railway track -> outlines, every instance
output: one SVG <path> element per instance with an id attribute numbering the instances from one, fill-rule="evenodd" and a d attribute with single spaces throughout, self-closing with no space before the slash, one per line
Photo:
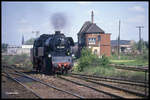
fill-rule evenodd
<path id="1" fill-rule="evenodd" d="M 3 76 L 8 78 L 14 81 L 15 82 L 16 82 L 21 85 L 26 89 L 33 93 L 35 95 L 39 98 L 41 99 L 42 97 L 35 92 L 31 89 L 27 87 L 27 86 L 23 84 L 15 78 L 11 77 L 10 74 L 9 74 L 5 72 L 2 73 Z"/>
<path id="2" fill-rule="evenodd" d="M 88 95 L 88 93 L 81 93 L 83 96 L 81 96 L 80 98 L 85 98 L 85 97 L 84 97 L 85 95 L 82 94 L 85 94 Z M 20 75 L 20 72 L 17 71 L 17 73 L 10 73 L 10 74 L 16 74 L 16 75 Z M 79 91 L 83 91 L 84 89 L 79 89 Z M 56 79 L 59 79 L 62 84 L 61 80 L 59 78 L 56 78 Z M 22 74 L 24 75 L 23 73 L 21 73 L 21 76 Z M 101 96 L 99 96 L 100 98 L 102 98 Z M 33 75 L 30 75 L 29 77 Z M 43 83 L 46 84 L 46 82 Z M 65 82 L 65 84 L 68 84 Z M 13 69 L 14 71 L 15 69 Z M 44 80 L 42 80 L 43 82 Z M 56 85 L 55 83 L 54 85 Z M 93 95 L 94 93 L 92 93 Z M 88 98 L 87 96 L 86 98 Z M 121 98 L 120 96 L 119 98 Z M 34 75 L 37 76 L 37 75 Z M 48 76 L 48 75 L 45 75 Z M 108 96 L 105 96 L 108 97 Z M 32 77 L 32 78 L 34 78 Z M 26 76 L 25 76 L 26 77 Z M 58 81 L 57 81 L 58 82 Z M 51 82 L 50 82 L 51 83 Z M 70 89 L 71 90 L 71 89 Z M 76 89 L 77 90 L 77 89 Z M 75 92 L 75 91 L 74 91 Z M 77 92 L 77 91 L 76 91 Z M 78 94 L 78 93 L 77 94 Z M 106 93 L 105 93 L 106 94 Z M 98 96 L 97 96 L 98 97 Z M 118 96 L 117 96 L 118 97 Z M 79 98 L 79 97 L 78 97 Z"/>
<path id="3" fill-rule="evenodd" d="M 128 67 L 123 65 L 109 64 L 112 66 L 119 69 L 123 69 L 128 70 L 137 71 L 148 72 L 148 67 L 147 66 L 145 67 L 141 67 L 143 68 L 133 66 L 131 67 L 132 66 Z"/>
<path id="4" fill-rule="evenodd" d="M 49 83 L 56 85 L 58 87 L 64 88 L 66 90 L 71 91 L 75 93 L 79 94 L 85 97 L 86 98 L 115 98 L 113 97 L 117 98 L 121 98 L 121 97 L 109 95 L 105 95 L 107 94 L 102 92 L 96 91 L 90 88 L 84 87 L 81 85 L 77 85 L 71 82 L 64 80 L 60 79 L 60 76 L 62 75 L 56 75 L 54 76 L 55 78 L 51 80 L 52 79 L 48 80 L 50 77 L 51 76 L 45 75 L 42 79 L 42 81 L 46 81 L 44 82 Z M 33 75 L 33 77 L 42 77 L 43 74 L 38 76 L 37 75 Z M 56 81 L 57 83 L 57 84 L 55 83 Z"/>
<path id="5" fill-rule="evenodd" d="M 94 82 L 91 83 L 96 83 L 97 84 L 101 87 L 107 87 L 105 88 L 99 88 L 98 86 L 94 87 L 90 84 L 88 86 L 87 84 L 82 82 L 81 84 L 79 81 L 74 81 L 74 79 L 68 79 L 60 77 L 62 78 L 60 79 L 63 79 L 67 81 L 69 81 L 78 85 L 84 86 L 92 89 L 96 91 L 101 92 L 105 94 L 109 95 L 116 98 L 140 98 L 142 96 L 143 97 L 145 97 L 145 95 L 137 93 L 133 92 L 135 93 L 131 92 L 130 91 L 130 95 L 127 91 L 125 93 L 124 90 L 121 88 L 119 88 L 115 89 L 117 88 L 113 89 L 115 88 L 109 85 L 105 84 L 102 84 L 101 82 L 101 84 Z M 92 81 L 87 81 L 90 82 Z M 139 95 L 140 95 L 140 96 L 136 96 Z M 123 92 L 122 94 L 121 92 L 122 92 Z M 120 96 L 120 92 L 121 94 Z"/>
<path id="6" fill-rule="evenodd" d="M 114 90 L 120 91 L 125 93 L 123 94 L 129 94 L 125 96 L 124 97 L 122 96 L 123 97 L 120 96 L 121 98 L 125 98 L 129 96 L 128 95 L 132 94 L 130 95 L 134 95 L 133 98 L 135 95 L 135 98 L 139 98 L 137 97 L 141 98 L 139 97 L 146 98 L 147 98 L 147 95 L 144 94 L 136 91 L 131 91 L 130 89 L 126 89 L 121 87 L 116 86 L 118 85 L 114 86 L 109 84 L 105 82 L 99 82 L 91 80 L 90 80 L 86 77 L 84 77 L 79 74 L 80 75 L 81 76 L 74 76 L 77 75 L 79 75 L 77 74 L 73 75 L 72 75 L 68 77 L 76 78 L 80 80 L 84 80 L 84 81 L 96 84 L 102 86 L 109 88 L 116 89 Z M 87 85 L 77 82 L 71 80 L 76 80 L 74 79 L 67 79 L 63 77 L 61 77 L 61 79 L 65 79 L 64 80 L 72 82 L 76 84 L 85 86 L 93 89 L 96 89 L 92 87 L 88 85 Z M 131 83 L 127 85 L 130 85 L 131 88 L 131 85 L 136 85 L 137 87 L 137 85 L 133 83 Z M 144 87 L 143 85 L 138 84 L 139 86 Z M 115 97 L 117 97 L 117 96 L 116 94 Z M 101 92 L 98 90 L 97 90 L 97 91 Z M 103 92 L 105 91 L 100 91 Z M 101 81 L 103 81 L 102 79 Z M 124 84 L 123 82 L 122 84 Z M 119 97 L 119 94 L 118 96 Z"/>
<path id="7" fill-rule="evenodd" d="M 1 75 L 4 75 L 12 79 L 18 83 L 22 85 L 27 89 L 31 91 L 33 93 L 40 98 L 45 98 L 43 94 L 42 96 L 40 92 L 39 94 L 39 90 L 42 91 L 39 89 L 44 89 L 43 92 L 46 91 L 44 92 L 49 93 L 48 90 L 50 91 L 49 87 L 50 88 L 53 89 L 58 92 L 58 91 L 63 93 L 63 95 L 67 96 L 65 97 L 78 98 L 84 98 L 84 97 L 74 93 L 67 91 L 61 89 L 54 86 L 55 85 L 48 84 L 38 79 L 30 77 L 30 76 L 25 74 L 21 72 L 19 72 L 11 67 L 8 67 L 12 69 L 10 70 L 14 70 L 13 74 L 12 72 L 10 73 L 9 71 L 9 73 L 5 71 L 2 71 L 3 74 Z M 25 83 L 18 79 L 17 77 L 25 78 L 21 80 L 29 79 L 33 81 L 35 83 Z M 39 88 L 35 87 L 36 84 Z M 60 98 L 62 98 L 61 96 Z"/>
<path id="8" fill-rule="evenodd" d="M 120 84 L 119 85 L 115 83 L 115 84 L 111 82 L 105 82 L 105 81 L 94 81 L 87 78 L 86 77 L 79 77 L 79 76 L 70 76 L 75 78 L 82 79 L 88 82 L 95 83 L 95 84 L 101 85 L 101 86 L 109 87 L 109 88 L 112 88 L 117 90 L 123 91 L 131 94 L 133 94 L 138 96 L 141 96 L 141 97 L 146 97 L 146 95 L 142 93 L 140 93 L 134 90 L 133 92 L 133 89 L 131 90 L 131 89 L 129 89 L 129 88 L 132 88 L 133 87 L 133 85 L 126 84 L 125 86 L 124 85 L 123 86 L 122 85 L 120 86 Z M 126 89 L 127 88 L 127 85 L 128 85 L 128 89 Z M 143 92 L 145 88 L 143 88 Z M 140 88 L 140 89 L 142 89 Z M 132 87 L 131 86 L 132 86 Z M 126 87 L 126 88 L 125 87 Z M 135 89 L 135 88 L 134 89 Z M 140 90 L 139 91 L 140 91 Z"/>
<path id="9" fill-rule="evenodd" d="M 139 83 L 136 83 L 124 81 L 113 80 L 100 78 L 96 78 L 92 77 L 82 76 L 83 78 L 96 81 L 102 81 L 116 83 L 128 85 L 131 85 L 136 86 L 143 87 L 146 88 L 144 87 L 148 88 L 149 86 L 142 83 L 143 84 Z"/>
<path id="10" fill-rule="evenodd" d="M 71 80 L 73 79 L 68 79 L 61 76 L 59 76 L 59 78 L 64 80 L 67 81 L 71 82 L 75 84 L 89 88 L 101 93 L 103 93 L 109 96 L 111 96 L 117 98 L 124 98 L 124 97 L 117 95 L 111 93 L 107 91 L 107 92 L 104 91 L 93 87 L 89 85 L 75 81 Z"/>
<path id="11" fill-rule="evenodd" d="M 147 97 L 147 96 L 141 93 L 136 92 L 121 88 L 113 86 L 113 85 L 108 84 L 106 83 L 111 83 L 115 84 L 117 83 L 127 85 L 133 85 L 141 87 L 149 87 L 142 84 L 146 82 L 141 82 L 141 81 L 138 83 L 132 82 L 134 81 L 130 81 L 119 79 L 121 80 L 117 79 L 108 77 L 102 77 L 90 75 L 86 75 L 73 73 L 68 73 L 70 74 L 66 76 L 60 75 L 62 76 L 58 75 L 58 79 L 61 79 L 68 82 L 81 86 L 85 87 L 97 92 L 102 93 L 106 95 L 111 96 L 113 98 L 143 98 Z M 66 89 L 63 90 L 61 87 L 57 87 L 49 83 L 48 84 L 42 80 L 40 80 L 36 78 L 34 78 L 19 71 L 18 71 L 12 67 L 8 67 L 13 70 L 14 70 L 15 73 L 9 73 L 9 74 L 3 71 L 7 76 L 11 77 L 12 75 L 16 75 L 31 79 L 32 80 L 36 82 L 41 83 L 41 84 L 49 87 L 61 92 L 65 93 L 74 97 L 81 98 L 85 98 L 85 97 L 72 92 L 66 91 Z M 40 98 L 44 98 L 40 96 L 39 93 L 33 93 L 36 95 Z M 33 89 L 35 90 L 29 90 L 33 92 L 37 91 L 38 90 Z M 33 87 L 31 84 L 27 87 Z M 20 81 L 16 79 L 18 78 L 12 77 L 18 81 Z M 26 85 L 23 83 L 22 83 L 22 84 Z M 32 88 L 28 88 L 30 89 Z M 48 89 L 47 87 L 46 89 Z M 102 82 L 99 82 L 100 81 Z"/>
<path id="12" fill-rule="evenodd" d="M 109 77 L 100 76 L 92 75 L 80 74 L 74 73 L 70 73 L 68 74 L 75 75 L 83 76 L 94 79 L 94 77 L 96 81 L 97 80 L 103 79 L 105 81 L 109 81 L 107 80 L 112 81 L 116 81 L 121 82 L 127 84 L 125 83 L 129 84 L 127 83 L 131 84 L 130 83 L 134 85 L 135 83 L 135 85 L 139 84 L 146 84 L 144 83 L 149 84 L 149 82 L 148 81 L 144 82 L 146 81 L 139 81 L 124 79 L 119 78 Z M 136 84 L 136 83 L 137 83 L 138 84 Z M 142 86 L 143 85 L 141 85 L 141 86 Z"/>
<path id="13" fill-rule="evenodd" d="M 111 77 L 98 76 L 94 75 L 89 75 L 81 74 L 73 73 L 69 73 L 72 75 L 78 75 L 83 78 L 85 79 L 97 81 L 104 82 L 104 80 L 107 84 L 109 81 L 109 85 L 111 83 L 115 84 L 116 83 L 117 84 L 118 83 L 120 87 L 120 84 L 122 88 L 129 88 L 127 89 L 132 90 L 140 92 L 143 94 L 144 92 L 145 96 L 150 95 L 148 94 L 149 92 L 149 82 L 142 81 L 138 81 L 123 79 Z"/>

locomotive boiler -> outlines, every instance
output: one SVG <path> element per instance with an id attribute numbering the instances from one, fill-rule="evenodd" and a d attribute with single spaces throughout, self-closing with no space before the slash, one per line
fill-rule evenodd
<path id="1" fill-rule="evenodd" d="M 55 74 L 57 72 L 63 73 L 67 73 L 73 66 L 73 60 L 72 56 L 73 56 L 71 48 L 71 46 L 74 46 L 74 42 L 72 38 L 71 37 L 67 37 L 59 31 L 55 31 L 55 34 L 44 34 L 40 35 L 40 37 L 35 40 L 34 43 L 33 48 L 31 50 L 31 60 L 33 64 L 33 68 L 38 72 L 42 72 L 50 74 Z"/>

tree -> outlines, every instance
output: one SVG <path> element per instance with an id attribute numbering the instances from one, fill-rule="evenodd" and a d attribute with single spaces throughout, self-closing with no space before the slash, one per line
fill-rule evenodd
<path id="1" fill-rule="evenodd" d="M 8 44 L 4 43 L 2 43 L 2 51 L 6 52 L 7 50 Z"/>
<path id="2" fill-rule="evenodd" d="M 139 51 L 140 46 L 141 46 L 142 52 L 143 53 L 145 53 L 145 49 L 147 51 L 149 47 L 148 41 L 144 41 L 142 38 L 141 41 L 141 45 L 139 45 L 140 42 L 135 42 L 132 46 L 132 50 L 134 53 L 138 51 Z"/>
<path id="3" fill-rule="evenodd" d="M 35 38 L 32 38 L 26 41 L 25 42 L 24 44 L 27 45 L 33 45 L 34 43 Z"/>
<path id="4" fill-rule="evenodd" d="M 147 49 L 149 48 L 149 44 L 148 41 L 143 41 L 144 48 L 148 48 Z"/>
<path id="5" fill-rule="evenodd" d="M 145 53 L 143 52 L 149 48 L 148 43 L 148 42 L 143 40 L 142 38 L 141 41 L 141 47 L 142 53 Z M 138 49 L 140 48 L 139 45 L 140 47 L 140 42 L 138 42 Z"/>

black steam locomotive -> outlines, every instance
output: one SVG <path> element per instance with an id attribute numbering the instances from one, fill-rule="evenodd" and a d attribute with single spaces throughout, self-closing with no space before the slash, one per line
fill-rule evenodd
<path id="1" fill-rule="evenodd" d="M 43 34 L 38 38 L 34 41 L 33 49 L 31 49 L 31 57 L 33 65 L 33 68 L 38 72 L 42 72 L 50 74 L 55 74 L 57 72 L 66 73 L 71 69 L 73 65 L 73 61 L 72 57 L 73 55 L 71 50 L 71 46 L 74 46 L 74 42 L 72 38 L 71 37 L 67 37 L 59 31 L 55 31 L 55 34 Z"/>

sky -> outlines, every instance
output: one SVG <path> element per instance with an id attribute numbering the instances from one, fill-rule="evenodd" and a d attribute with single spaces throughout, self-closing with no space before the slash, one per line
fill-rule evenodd
<path id="1" fill-rule="evenodd" d="M 139 30 L 136 26 L 144 26 L 141 31 L 141 36 L 143 40 L 148 41 L 149 39 L 149 30 L 148 26 L 149 26 L 148 2 L 114 2 L 59 2 L 8 2 L 4 1 L 1 3 L 2 7 L 2 24 L 2 43 L 7 43 L 11 45 L 21 45 L 22 37 L 23 35 L 25 41 L 31 38 L 35 38 L 36 36 L 35 31 L 40 31 L 39 35 L 44 34 L 53 34 L 56 30 L 52 23 L 52 16 L 56 14 L 56 13 L 61 14 L 66 17 L 65 18 L 65 23 L 64 27 L 59 30 L 67 36 L 72 37 L 75 42 L 77 42 L 77 34 L 80 30 L 83 25 L 86 21 L 91 21 L 91 11 L 95 12 L 94 13 L 94 23 L 104 30 L 106 34 L 109 33 L 111 34 L 111 40 L 115 40 L 118 36 L 119 32 L 119 19 L 120 21 L 120 39 L 123 40 L 132 40 L 139 41 Z"/>

